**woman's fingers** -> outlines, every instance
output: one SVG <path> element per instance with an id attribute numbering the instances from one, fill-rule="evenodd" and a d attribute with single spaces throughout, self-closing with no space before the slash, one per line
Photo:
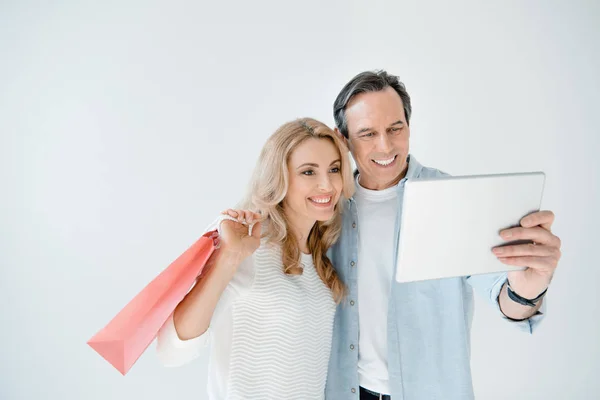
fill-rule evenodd
<path id="1" fill-rule="evenodd" d="M 237 219 L 239 223 L 248 224 L 254 223 L 261 220 L 261 215 L 250 210 L 232 209 L 227 209 L 220 214 L 228 215 L 232 217 Z"/>
<path id="2" fill-rule="evenodd" d="M 238 218 L 238 214 L 235 210 L 231 209 L 227 209 L 223 211 L 222 210 L 221 214 L 226 215 L 228 215 L 234 218 Z"/>

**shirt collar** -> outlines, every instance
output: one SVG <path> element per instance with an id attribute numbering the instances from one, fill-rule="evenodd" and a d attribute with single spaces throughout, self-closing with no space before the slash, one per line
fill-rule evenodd
<path id="1" fill-rule="evenodd" d="M 418 178 L 423 168 L 423 167 L 413 155 L 409 154 L 407 158 L 408 168 L 405 177 L 401 179 L 400 184 L 408 179 Z M 358 176 L 358 170 L 354 170 L 354 177 Z M 354 198 L 350 198 L 349 201 L 354 201 Z M 403 185 L 398 185 L 399 190 Z"/>

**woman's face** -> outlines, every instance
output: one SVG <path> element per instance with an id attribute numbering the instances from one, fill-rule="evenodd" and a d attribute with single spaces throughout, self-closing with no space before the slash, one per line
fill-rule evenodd
<path id="1" fill-rule="evenodd" d="M 326 221 L 333 217 L 335 206 L 339 200 L 343 185 L 341 171 L 341 164 L 340 153 L 331 139 L 314 139 L 310 138 L 299 145 L 291 154 L 288 161 L 289 181 L 289 186 L 287 194 L 284 200 L 284 206 L 288 217 L 295 221 L 305 220 L 305 222 Z"/>

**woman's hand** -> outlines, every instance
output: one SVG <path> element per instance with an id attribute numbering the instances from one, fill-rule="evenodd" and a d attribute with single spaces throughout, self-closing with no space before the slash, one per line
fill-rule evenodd
<path id="1" fill-rule="evenodd" d="M 228 209 L 220 213 L 236 219 L 238 221 L 226 220 L 222 220 L 220 229 L 221 241 L 221 250 L 239 257 L 240 262 L 249 256 L 260 246 L 261 230 L 261 215 L 248 210 L 240 210 Z M 249 225 L 253 224 L 251 236 L 249 234 Z"/>

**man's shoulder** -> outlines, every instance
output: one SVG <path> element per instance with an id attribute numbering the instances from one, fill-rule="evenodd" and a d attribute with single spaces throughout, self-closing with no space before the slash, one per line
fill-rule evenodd
<path id="1" fill-rule="evenodd" d="M 427 166 L 421 164 L 411 154 L 411 160 L 408 162 L 413 162 L 416 164 L 415 168 L 418 172 L 417 173 L 417 178 L 433 178 L 440 177 L 451 176 L 450 174 L 442 170 L 435 168 Z"/>
<path id="2" fill-rule="evenodd" d="M 443 177 L 447 176 L 451 176 L 450 174 L 446 172 L 436 168 L 430 167 L 423 167 L 419 176 L 419 177 L 426 178 Z"/>

